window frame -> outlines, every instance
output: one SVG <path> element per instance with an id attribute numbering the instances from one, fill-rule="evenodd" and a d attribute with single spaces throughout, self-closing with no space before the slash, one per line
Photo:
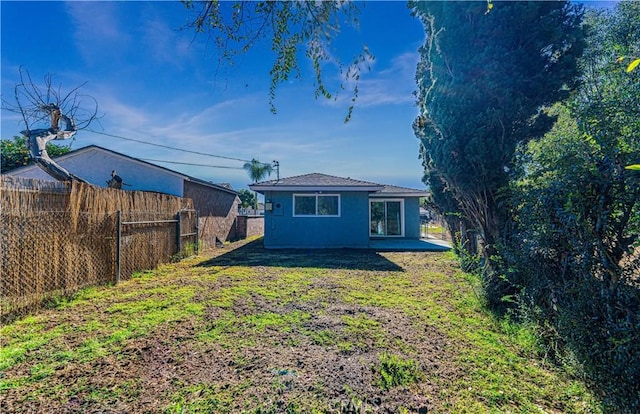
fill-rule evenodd
<path id="1" fill-rule="evenodd" d="M 377 198 L 371 197 L 369 200 L 369 238 L 405 238 L 405 228 L 406 224 L 405 219 L 405 198 Z M 400 234 L 393 235 L 385 234 L 379 235 L 381 234 L 372 233 L 371 230 L 372 210 L 371 212 L 373 202 L 383 202 L 385 206 L 384 208 L 385 214 L 385 233 L 387 233 L 386 223 L 388 219 L 387 207 L 387 203 L 392 202 L 399 202 L 400 212 Z"/>
<path id="2" fill-rule="evenodd" d="M 334 218 L 341 217 L 341 195 L 337 193 L 294 193 L 292 196 L 292 217 L 321 218 Z M 318 214 L 318 197 L 337 197 L 337 215 L 322 214 Z M 296 197 L 314 197 L 315 201 L 315 214 L 296 214 Z"/>

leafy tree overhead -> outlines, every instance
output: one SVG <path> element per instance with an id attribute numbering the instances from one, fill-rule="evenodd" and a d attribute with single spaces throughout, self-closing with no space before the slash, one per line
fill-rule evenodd
<path id="1" fill-rule="evenodd" d="M 424 24 L 427 35 L 417 72 L 419 116 L 414 123 L 414 129 L 424 148 L 422 155 L 429 187 L 442 187 L 455 202 L 456 211 L 477 229 L 483 242 L 485 259 L 492 257 L 509 224 L 504 191 L 511 178 L 515 151 L 518 145 L 543 135 L 552 125 L 552 119 L 544 114 L 541 108 L 567 96 L 577 77 L 576 61 L 583 49 L 582 8 L 564 1 L 556 2 L 502 2 L 487 13 L 486 2 L 410 2 L 411 7 Z"/>
<path id="2" fill-rule="evenodd" d="M 11 140 L 0 140 L 0 155 L 1 159 L 0 164 L 1 169 L 0 172 L 4 173 L 18 167 L 33 164 L 33 160 L 30 159 L 29 151 L 26 144 L 26 138 L 16 136 Z M 58 145 L 51 143 L 47 143 L 47 151 L 50 156 L 54 157 L 68 153 L 71 149 L 67 146 Z"/>
<path id="3" fill-rule="evenodd" d="M 274 102 L 278 85 L 287 81 L 292 77 L 301 77 L 299 58 L 303 55 L 311 61 L 315 75 L 315 95 L 330 98 L 338 91 L 344 89 L 347 83 L 352 84 L 352 102 L 357 98 L 361 64 L 372 57 L 366 45 L 352 56 L 352 62 L 345 67 L 341 60 L 331 48 L 331 43 L 340 33 L 342 24 L 358 26 L 359 5 L 362 3 L 341 0 L 323 1 L 259 1 L 255 2 L 210 0 L 204 1 L 183 0 L 186 8 L 194 13 L 187 27 L 192 28 L 198 33 L 207 33 L 219 52 L 220 64 L 237 64 L 238 56 L 244 54 L 262 42 L 269 42 L 274 58 L 270 76 L 269 102 L 272 112 L 276 111 Z M 337 66 L 342 83 L 338 87 L 326 86 L 325 77 L 326 63 Z M 350 118 L 354 106 L 350 106 L 346 120 Z"/>

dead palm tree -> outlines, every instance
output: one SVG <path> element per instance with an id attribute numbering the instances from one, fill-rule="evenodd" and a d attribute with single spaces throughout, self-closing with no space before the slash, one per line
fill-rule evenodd
<path id="1" fill-rule="evenodd" d="M 243 167 L 247 172 L 254 184 L 262 180 L 273 172 L 273 165 L 260 162 L 254 158 L 251 161 L 244 164 Z M 254 214 L 256 214 L 258 200 L 257 191 L 255 197 Z"/>

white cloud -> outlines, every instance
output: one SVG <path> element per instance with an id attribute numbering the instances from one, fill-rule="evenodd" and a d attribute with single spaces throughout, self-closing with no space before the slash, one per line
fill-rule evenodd
<path id="1" fill-rule="evenodd" d="M 398 104 L 413 103 L 415 100 L 413 93 L 415 89 L 415 70 L 419 57 L 417 53 L 405 53 L 398 56 L 393 59 L 390 67 L 375 73 L 372 79 L 364 79 L 361 83 L 360 88 L 361 92 L 359 97 L 358 104 L 364 106 L 369 106 L 385 104 Z"/>
<path id="2" fill-rule="evenodd" d="M 119 2 L 82 2 L 70 1 L 65 4 L 75 30 L 74 35 L 75 45 L 82 55 L 86 63 L 95 64 L 119 57 L 119 53 L 129 45 L 130 41 L 129 35 L 121 29 L 118 14 Z"/>
<path id="3" fill-rule="evenodd" d="M 10 139 L 15 136 L 20 136 L 20 131 L 24 130 L 25 128 L 24 122 L 22 118 L 19 114 L 3 110 L 2 113 L 2 134 L 1 139 Z"/>
<path id="4" fill-rule="evenodd" d="M 294 131 L 298 128 L 290 124 L 291 134 L 283 133 L 281 125 L 269 125 L 268 119 L 263 123 L 258 122 L 256 126 L 246 127 L 250 124 L 256 125 L 255 120 L 241 122 L 243 114 L 249 113 L 246 109 L 255 104 L 261 104 L 250 97 L 228 100 L 191 112 L 187 110 L 173 115 L 170 108 L 162 107 L 157 112 L 152 108 L 141 108 L 121 101 L 106 93 L 100 93 L 100 111 L 106 114 L 101 122 L 105 133 L 201 152 L 245 159 L 261 156 L 272 157 L 285 152 L 295 154 L 313 154 L 321 148 L 326 148 L 328 144 L 318 140 L 313 143 L 306 140 Z M 173 154 L 183 154 L 166 149 L 165 152 Z M 192 154 L 188 157 L 198 157 Z"/>
<path id="5" fill-rule="evenodd" d="M 181 36 L 177 29 L 172 27 L 166 23 L 166 19 L 152 15 L 153 13 L 149 12 L 150 15 L 145 19 L 141 28 L 142 34 L 142 42 L 146 47 L 155 61 L 161 64 L 169 64 L 178 67 L 182 67 L 185 59 L 189 58 L 191 43 L 185 36 Z"/>
<path id="6" fill-rule="evenodd" d="M 107 92 L 94 95 L 99 97 L 99 112 L 104 115 L 102 123 L 106 126 L 108 125 L 108 133 L 118 133 L 115 131 L 145 129 L 150 120 L 149 114 L 137 107 L 133 106 L 121 101 Z"/>
<path id="7" fill-rule="evenodd" d="M 377 71 L 373 70 L 367 73 L 362 73 L 358 83 L 359 93 L 355 103 L 356 107 L 366 107 L 393 104 L 411 104 L 415 102 L 413 92 L 415 89 L 415 72 L 419 57 L 417 52 L 407 52 L 392 59 L 391 66 Z M 329 101 L 325 101 L 326 104 L 343 106 L 351 103 L 351 93 L 343 93 L 335 100 Z M 351 91 L 355 81 L 351 80 L 348 84 L 346 90 Z"/>

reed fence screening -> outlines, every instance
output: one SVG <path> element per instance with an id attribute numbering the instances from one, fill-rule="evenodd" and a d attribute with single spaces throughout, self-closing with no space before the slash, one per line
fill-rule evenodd
<path id="1" fill-rule="evenodd" d="M 163 194 L 102 188 L 82 183 L 49 182 L 4 176 L 0 176 L 0 320 L 4 322 L 35 311 L 52 298 L 70 295 L 85 287 L 109 284 L 130 278 L 135 272 L 153 268 L 185 253 L 197 246 L 197 218 L 191 200 Z"/>

